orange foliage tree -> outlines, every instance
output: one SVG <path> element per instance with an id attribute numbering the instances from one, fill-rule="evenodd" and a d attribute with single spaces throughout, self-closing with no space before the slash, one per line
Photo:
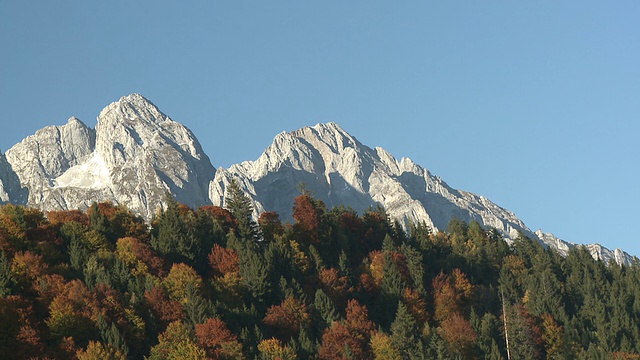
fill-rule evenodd
<path id="1" fill-rule="evenodd" d="M 225 234 L 231 230 L 235 230 L 238 225 L 237 220 L 233 216 L 230 211 L 226 209 L 219 206 L 206 205 L 199 208 L 202 211 L 212 216 L 214 220 L 218 221 L 222 228 Z"/>
<path id="2" fill-rule="evenodd" d="M 435 319 L 442 321 L 457 313 L 466 314 L 474 291 L 473 287 L 463 272 L 458 269 L 454 269 L 450 275 L 441 273 L 434 278 L 433 283 L 433 291 L 435 310 Z"/>
<path id="3" fill-rule="evenodd" d="M 174 321 L 181 320 L 184 318 L 184 310 L 179 301 L 171 300 L 165 290 L 160 286 L 155 286 L 149 291 L 144 293 L 145 299 L 154 316 L 162 322 L 163 327 Z"/>
<path id="4" fill-rule="evenodd" d="M 347 276 L 339 276 L 338 270 L 334 268 L 320 270 L 319 279 L 323 290 L 339 308 L 343 308 L 346 304 L 346 297 L 354 290 L 349 286 L 349 282 Z"/>
<path id="5" fill-rule="evenodd" d="M 273 240 L 275 236 L 281 236 L 284 232 L 284 228 L 280 219 L 280 217 L 276 212 L 270 211 L 266 211 L 261 214 L 258 220 L 259 225 L 263 236 L 265 240 L 269 241 Z"/>
<path id="6" fill-rule="evenodd" d="M 477 335 L 468 321 L 463 318 L 460 314 L 455 313 L 441 322 L 438 333 L 447 343 L 450 351 L 455 354 L 462 356 L 462 358 L 473 358 L 475 341 L 477 340 Z"/>
<path id="7" fill-rule="evenodd" d="M 293 218 L 297 221 L 294 225 L 294 229 L 298 238 L 304 243 L 310 242 L 317 245 L 320 241 L 321 226 L 322 216 L 325 211 L 325 204 L 320 200 L 315 199 L 308 195 L 300 195 L 294 199 Z"/>
<path id="8" fill-rule="evenodd" d="M 209 263 L 213 271 L 214 276 L 223 276 L 230 273 L 236 273 L 239 271 L 239 267 L 238 263 L 239 259 L 238 254 L 235 250 L 228 248 L 224 248 L 218 245 L 219 244 L 214 244 L 211 252 L 208 257 Z"/>
<path id="9" fill-rule="evenodd" d="M 346 321 L 340 322 L 334 322 L 330 328 L 325 329 L 322 338 L 322 343 L 318 354 L 320 359 L 346 359 L 350 358 L 363 359 L 370 359 L 372 356 L 370 344 L 371 337 L 375 330 L 375 324 L 369 320 L 367 308 L 359 303 L 355 300 L 349 300 L 347 307 Z"/>
<path id="10" fill-rule="evenodd" d="M 263 322 L 273 330 L 274 334 L 283 340 L 287 340 L 292 337 L 297 336 L 301 328 L 309 324 L 311 318 L 306 306 L 303 302 L 293 297 L 287 297 L 281 304 L 272 306 L 268 309 Z"/>
<path id="11" fill-rule="evenodd" d="M 72 221 L 77 222 L 86 226 L 89 226 L 89 219 L 87 214 L 82 212 L 78 210 L 55 210 L 53 211 L 49 211 L 46 215 L 51 225 L 57 226 Z"/>
<path id="12" fill-rule="evenodd" d="M 209 359 L 237 359 L 242 358 L 242 346 L 238 341 L 237 336 L 231 332 L 223 321 L 217 318 L 209 318 L 202 324 L 195 325 L 195 332 L 198 343 L 206 352 Z"/>

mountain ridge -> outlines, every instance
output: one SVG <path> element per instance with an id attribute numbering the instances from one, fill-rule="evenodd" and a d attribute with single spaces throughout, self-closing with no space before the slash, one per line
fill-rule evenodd
<path id="1" fill-rule="evenodd" d="M 179 201 L 193 207 L 210 204 L 224 206 L 225 190 L 232 179 L 236 180 L 255 205 L 254 217 L 267 210 L 275 211 L 286 219 L 291 219 L 293 199 L 299 195 L 299 183 L 330 207 L 346 205 L 361 213 L 370 207 L 383 206 L 391 217 L 403 222 L 423 222 L 435 230 L 444 230 L 452 217 L 466 221 L 476 220 L 483 226 L 496 228 L 509 240 L 515 239 L 520 231 L 563 254 L 576 245 L 539 230 L 534 233 L 513 213 L 499 206 L 483 196 L 452 188 L 442 179 L 408 158 L 397 159 L 383 148 L 364 145 L 334 122 L 305 127 L 289 132 L 281 132 L 257 159 L 215 169 L 193 132 L 160 111 L 153 103 L 140 94 L 130 94 L 106 106 L 100 113 L 94 130 L 72 116 L 65 125 L 46 127 L 27 137 L 0 156 L 0 203 L 13 203 L 37 207 L 46 210 L 88 208 L 92 202 L 109 200 L 126 205 L 135 213 L 150 219 L 163 202 L 165 192 L 170 192 Z M 586 245 L 594 258 L 630 265 L 635 259 L 620 249 L 610 250 L 598 244 Z"/>

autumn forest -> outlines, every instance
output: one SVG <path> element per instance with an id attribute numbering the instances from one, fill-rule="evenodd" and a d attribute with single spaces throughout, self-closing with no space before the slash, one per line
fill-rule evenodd
<path id="1" fill-rule="evenodd" d="M 329 208 L 305 191 L 293 201 L 293 222 L 284 221 L 274 212 L 263 212 L 255 223 L 250 200 L 232 182 L 224 207 L 208 206 L 192 209 L 167 196 L 166 204 L 149 223 L 121 206 L 96 202 L 86 211 L 43 211 L 8 204 L 0 207 L 0 359 L 507 359 L 640 359 L 640 264 L 626 267 L 594 260 L 585 249 L 577 248 L 564 257 L 523 236 L 508 244 L 497 230 L 453 219 L 446 231 L 435 232 L 423 224 L 402 225 L 388 218 L 383 208 L 372 208 L 360 215 L 346 207 Z"/>

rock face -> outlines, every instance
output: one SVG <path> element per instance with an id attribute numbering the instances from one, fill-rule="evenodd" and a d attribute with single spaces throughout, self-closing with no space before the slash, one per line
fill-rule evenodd
<path id="1" fill-rule="evenodd" d="M 96 130 L 90 129 L 78 119 L 72 117 L 65 126 L 50 126 L 38 131 L 7 151 L 7 159 L 20 179 L 20 183 L 29 189 L 28 205 L 39 207 L 45 210 L 60 209 L 86 209 L 92 202 L 109 200 L 122 204 L 143 217 L 150 218 L 162 202 L 165 192 L 169 191 L 182 202 L 194 207 L 210 203 L 207 194 L 209 181 L 213 177 L 215 170 L 193 134 L 185 127 L 163 114 L 150 102 L 139 94 L 134 94 L 122 98 L 106 107 L 99 115 Z"/>
<path id="2" fill-rule="evenodd" d="M 0 205 L 8 203 L 19 204 L 23 205 L 27 203 L 28 189 L 22 187 L 18 177 L 7 160 L 4 154 L 0 153 Z"/>
<path id="3" fill-rule="evenodd" d="M 631 265 L 635 262 L 634 257 L 620 249 L 611 250 L 604 247 L 599 244 L 594 244 L 582 245 L 568 242 L 558 238 L 550 233 L 545 233 L 538 229 L 535 234 L 546 245 L 557 250 L 562 256 L 566 256 L 570 250 L 579 247 L 584 247 L 591 255 L 594 259 L 603 261 L 606 263 L 614 262 L 618 264 L 627 266 Z"/>
<path id="4" fill-rule="evenodd" d="M 368 148 L 333 122 L 278 134 L 272 143 L 258 159 L 216 170 L 190 130 L 166 116 L 156 106 L 139 94 L 131 94 L 109 105 L 100 113 L 95 130 L 73 117 L 65 125 L 45 127 L 8 150 L 5 156 L 0 153 L 0 203 L 8 202 L 38 207 L 44 210 L 65 209 L 86 209 L 95 201 L 111 201 L 125 206 L 149 220 L 163 203 L 165 193 L 170 192 L 178 201 L 193 207 L 209 204 L 224 205 L 225 193 L 228 184 L 234 178 L 255 204 L 255 216 L 266 210 L 276 211 L 285 219 L 291 219 L 293 199 L 300 194 L 300 184 L 330 207 L 341 205 L 349 206 L 361 213 L 370 207 L 383 206 L 392 218 L 398 219 L 401 223 L 424 222 L 435 230 L 443 230 L 454 216 L 465 221 L 475 220 L 483 226 L 498 228 L 507 239 L 514 239 L 520 231 L 565 254 L 575 245 L 540 231 L 534 233 L 512 213 L 481 196 L 451 188 L 441 179 L 407 158 L 398 160 L 382 148 Z M 626 264 L 632 263 L 632 257 L 620 250 L 611 251 L 596 244 L 586 246 L 595 258 Z"/>
<path id="5" fill-rule="evenodd" d="M 443 180 L 406 158 L 399 161 L 382 148 L 372 149 L 362 144 L 333 122 L 304 128 L 290 133 L 281 133 L 256 161 L 247 161 L 227 169 L 219 169 L 210 189 L 210 196 L 214 204 L 222 204 L 224 188 L 231 178 L 239 179 L 255 202 L 256 208 L 276 211 L 284 218 L 291 218 L 293 200 L 299 193 L 300 184 L 330 207 L 344 204 L 361 213 L 368 208 L 379 205 L 385 208 L 390 216 L 403 222 L 424 222 L 434 229 L 445 229 L 451 218 L 456 217 L 465 221 L 475 220 L 483 225 L 497 228 L 510 238 L 515 238 L 519 230 L 531 235 L 530 230 L 512 213 L 496 205 L 485 198 L 471 193 L 452 189 Z"/>

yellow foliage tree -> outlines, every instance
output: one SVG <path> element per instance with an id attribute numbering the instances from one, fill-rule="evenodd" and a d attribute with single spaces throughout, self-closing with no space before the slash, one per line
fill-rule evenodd
<path id="1" fill-rule="evenodd" d="M 182 321 L 177 321 L 170 324 L 165 332 L 158 336 L 159 343 L 152 348 L 148 360 L 166 360 L 170 359 L 181 360 L 202 360 L 206 359 L 206 354 L 205 350 L 198 346 L 193 333 Z"/>
<path id="2" fill-rule="evenodd" d="M 292 360 L 297 359 L 296 352 L 288 346 L 283 344 L 278 340 L 274 338 L 261 341 L 258 345 L 258 350 L 260 354 L 260 360 Z"/>
<path id="3" fill-rule="evenodd" d="M 202 279 L 192 267 L 182 263 L 178 263 L 173 265 L 167 277 L 163 280 L 162 285 L 166 290 L 171 300 L 179 301 L 184 305 L 187 301 L 186 297 L 188 287 L 191 286 L 195 291 L 200 291 L 202 284 Z"/>
<path id="4" fill-rule="evenodd" d="M 375 360 L 401 360 L 402 357 L 399 351 L 393 345 L 391 339 L 388 335 L 383 332 L 376 332 L 371 338 L 371 346 Z"/>
<path id="5" fill-rule="evenodd" d="M 99 342 L 90 341 L 86 349 L 87 350 L 79 350 L 76 354 L 78 360 L 126 360 L 126 356 L 119 350 L 108 344 L 103 344 Z"/>

